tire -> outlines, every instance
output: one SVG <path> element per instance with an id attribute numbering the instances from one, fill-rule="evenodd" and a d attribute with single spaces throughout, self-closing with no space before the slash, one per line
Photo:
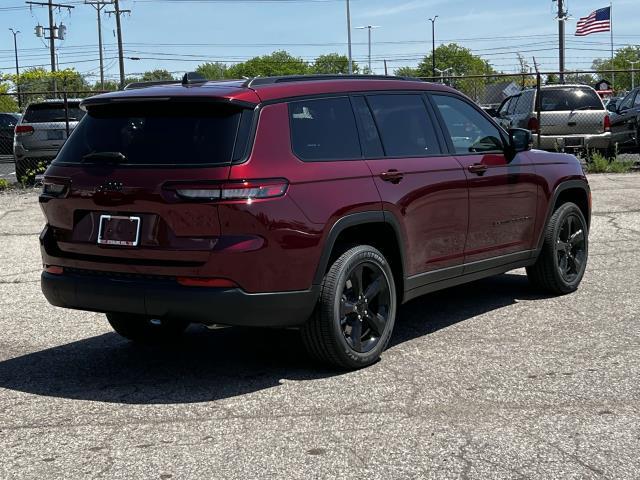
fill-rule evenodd
<path id="1" fill-rule="evenodd" d="M 543 247 L 535 264 L 527 268 L 527 274 L 530 281 L 534 286 L 552 294 L 563 295 L 576 291 L 584 275 L 588 258 L 588 228 L 585 218 L 578 206 L 569 202 L 561 205 L 553 214 L 545 230 Z"/>
<path id="2" fill-rule="evenodd" d="M 107 316 L 108 321 L 116 333 L 134 342 L 144 344 L 162 344 L 175 343 L 186 329 L 190 323 L 184 321 L 172 319 L 154 319 L 147 317 L 137 315 L 109 313 Z"/>
<path id="3" fill-rule="evenodd" d="M 376 249 L 370 246 L 357 246 L 343 253 L 331 266 L 324 278 L 319 301 L 312 316 L 302 328 L 302 338 L 306 348 L 312 357 L 324 363 L 344 369 L 356 369 L 368 366 L 376 362 L 389 343 L 394 326 L 397 306 L 397 296 L 392 271 L 385 257 Z"/>

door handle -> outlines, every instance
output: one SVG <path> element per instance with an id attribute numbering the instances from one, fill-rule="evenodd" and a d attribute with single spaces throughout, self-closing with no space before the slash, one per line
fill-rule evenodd
<path id="1" fill-rule="evenodd" d="M 481 176 L 488 170 L 488 166 L 486 165 L 477 163 L 477 164 L 470 165 L 468 168 L 469 172 L 474 173 Z"/>
<path id="2" fill-rule="evenodd" d="M 405 174 L 394 169 L 392 169 L 385 172 L 383 172 L 379 175 L 382 180 L 396 184 L 400 182 L 403 178 Z"/>

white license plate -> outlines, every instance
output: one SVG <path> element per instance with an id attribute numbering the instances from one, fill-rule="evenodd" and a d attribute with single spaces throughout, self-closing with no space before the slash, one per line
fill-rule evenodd
<path id="1" fill-rule="evenodd" d="M 583 145 L 582 138 L 575 138 L 571 137 L 567 138 L 565 136 L 564 141 L 564 143 L 566 147 L 580 147 Z"/>
<path id="2" fill-rule="evenodd" d="M 137 246 L 139 242 L 141 221 L 140 217 L 132 216 L 130 217 L 122 216 L 100 215 L 99 228 L 97 243 L 104 245 L 127 246 L 132 247 Z"/>

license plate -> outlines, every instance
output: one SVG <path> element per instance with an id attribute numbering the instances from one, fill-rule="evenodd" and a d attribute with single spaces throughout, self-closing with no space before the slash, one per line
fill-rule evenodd
<path id="1" fill-rule="evenodd" d="M 581 147 L 582 145 L 582 138 L 579 138 L 569 137 L 564 139 L 564 143 L 566 147 Z"/>
<path id="2" fill-rule="evenodd" d="M 138 245 L 139 241 L 140 227 L 141 221 L 140 217 L 130 216 L 132 217 L 121 216 L 101 215 L 100 218 L 98 238 L 97 243 L 104 245 L 129 246 L 132 247 Z"/>
<path id="3" fill-rule="evenodd" d="M 47 133 L 47 140 L 63 140 L 64 131 L 60 130 L 48 130 Z"/>

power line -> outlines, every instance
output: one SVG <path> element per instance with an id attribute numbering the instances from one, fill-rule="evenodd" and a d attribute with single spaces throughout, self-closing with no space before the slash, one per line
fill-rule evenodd
<path id="1" fill-rule="evenodd" d="M 102 34 L 102 30 L 101 11 L 105 6 L 114 4 L 112 0 L 92 0 L 94 1 L 85 0 L 85 4 L 90 5 L 96 10 L 97 14 L 98 38 L 99 45 L 100 77 L 101 88 L 104 89 L 104 60 L 103 55 Z"/>
<path id="2" fill-rule="evenodd" d="M 116 18 L 117 39 L 118 43 L 120 80 L 120 88 L 124 88 L 125 84 L 125 73 L 124 62 L 123 43 L 122 36 L 121 19 L 121 15 L 126 13 L 130 14 L 132 10 L 121 10 L 119 6 L 119 0 L 114 0 L 114 10 L 106 12 L 109 14 L 114 14 Z"/>

